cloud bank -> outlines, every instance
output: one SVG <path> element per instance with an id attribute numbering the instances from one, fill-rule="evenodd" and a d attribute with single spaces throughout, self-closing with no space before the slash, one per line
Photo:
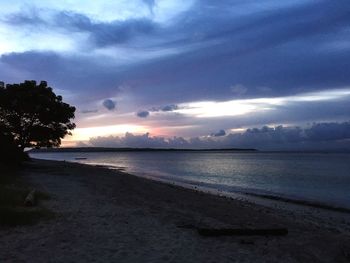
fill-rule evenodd
<path id="1" fill-rule="evenodd" d="M 213 136 L 195 137 L 187 139 L 182 137 L 173 137 L 169 138 L 152 136 L 148 133 L 141 135 L 135 135 L 131 133 L 126 133 L 124 137 L 113 136 L 90 138 L 88 145 L 98 147 L 110 147 L 159 148 L 197 149 L 234 148 L 253 148 L 263 150 L 343 150 L 350 151 L 350 122 L 345 122 L 341 123 L 316 123 L 306 128 L 296 127 L 285 127 L 283 126 L 255 128 L 249 129 L 242 133 L 233 133 L 226 135 L 221 131 Z"/>

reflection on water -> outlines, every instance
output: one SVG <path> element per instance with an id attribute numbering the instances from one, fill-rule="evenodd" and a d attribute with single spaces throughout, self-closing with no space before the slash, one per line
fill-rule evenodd
<path id="1" fill-rule="evenodd" d="M 35 158 L 72 161 L 84 163 L 107 165 L 123 168 L 130 173 L 149 176 L 174 181 L 209 187 L 226 191 L 238 191 L 273 194 L 298 199 L 322 202 L 332 205 L 350 208 L 350 154 L 294 153 L 243 153 L 221 152 L 115 152 L 113 153 L 36 153 L 30 155 Z M 86 159 L 75 160 L 77 157 Z"/>

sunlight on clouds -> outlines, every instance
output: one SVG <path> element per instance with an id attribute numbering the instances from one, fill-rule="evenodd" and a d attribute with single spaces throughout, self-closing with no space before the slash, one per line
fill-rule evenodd
<path id="1" fill-rule="evenodd" d="M 77 128 L 73 131 L 73 135 L 66 138 L 66 141 L 83 141 L 88 140 L 92 137 L 104 136 L 115 135 L 121 135 L 126 133 L 127 132 L 135 133 L 135 134 L 148 132 L 148 128 L 147 130 L 146 127 L 138 125 L 126 124 L 122 124 L 120 125 L 103 126 L 97 127 L 81 128 Z"/>
<path id="2" fill-rule="evenodd" d="M 145 60 L 179 54 L 187 50 L 183 48 L 170 48 L 154 49 L 148 48 L 132 47 L 124 46 L 118 45 L 120 46 L 114 46 L 108 47 L 98 48 L 92 53 L 90 53 L 91 57 L 96 55 L 107 58 L 111 58 L 115 59 L 112 63 L 124 64 L 138 62 Z M 104 60 L 103 63 L 107 63 Z"/>
<path id="3" fill-rule="evenodd" d="M 0 15 L 5 18 L 15 14 L 24 14 L 30 17 L 38 15 L 47 22 L 46 27 L 41 25 L 32 25 L 28 24 L 29 27 L 19 27 L 15 24 L 11 25 L 4 22 L 0 19 L 0 34 L 5 41 L 0 42 L 0 55 L 12 52 L 41 51 L 68 52 L 85 52 L 89 42 L 87 33 L 80 32 L 69 32 L 57 27 L 53 22 L 54 15 L 58 12 L 71 12 L 88 16 L 93 21 L 105 22 L 120 21 L 125 21 L 129 19 L 142 19 L 147 18 L 159 23 L 166 23 L 172 20 L 176 16 L 190 8 L 193 4 L 194 0 L 186 1 L 169 0 L 161 1 L 156 1 L 153 9 L 142 0 L 100 1 L 89 1 L 75 0 L 55 1 L 51 0 L 45 1 L 21 1 L 15 0 L 11 2 L 11 8 L 0 11 Z M 137 52 L 137 47 L 130 50 L 122 47 L 119 49 L 105 49 L 97 50 L 96 54 L 111 56 L 112 55 L 120 60 L 137 60 L 176 54 L 180 50 L 169 48 L 162 50 L 142 50 Z"/>
<path id="4" fill-rule="evenodd" d="M 245 115 L 251 113 L 277 109 L 280 106 L 287 105 L 290 103 L 300 102 L 299 103 L 307 102 L 326 101 L 341 99 L 350 95 L 350 88 L 345 89 L 329 90 L 324 91 L 300 94 L 298 95 L 284 97 L 270 98 L 265 98 L 238 100 L 233 100 L 222 102 L 209 101 L 205 102 L 193 102 L 186 104 L 180 104 L 180 109 L 176 110 L 175 112 L 196 117 L 217 117 L 234 116 Z"/>
<path id="5" fill-rule="evenodd" d="M 167 22 L 174 18 L 177 15 L 187 10 L 193 5 L 195 1 L 193 0 L 159 0 L 161 1 L 156 1 L 156 4 L 154 10 L 154 21 L 162 23 Z"/>
<path id="6" fill-rule="evenodd" d="M 225 102 L 204 102 L 190 103 L 187 108 L 183 108 L 175 111 L 182 114 L 194 115 L 197 117 L 210 117 L 233 116 L 246 114 L 253 111 L 257 109 L 256 106 L 239 101 L 229 101 Z"/>
<path id="7" fill-rule="evenodd" d="M 103 21 L 112 21 L 118 19 L 126 19 L 130 18 L 144 17 L 149 14 L 149 10 L 142 0 L 120 0 L 116 1 L 110 0 L 88 1 L 84 0 L 63 0 L 59 1 L 55 0 L 13 0 L 6 5 L 7 9 L 0 11 L 3 15 L 6 12 L 17 12 L 35 8 L 40 9 L 41 12 L 51 10 L 64 11 L 68 11 L 87 15 L 95 19 Z M 2 7 L 5 4 L 1 3 Z"/>
<path id="8" fill-rule="evenodd" d="M 116 20 L 122 20 L 144 18 L 151 18 L 158 22 L 165 22 L 170 20 L 180 13 L 185 11 L 191 7 L 195 1 L 193 0 L 163 0 L 155 1 L 155 5 L 152 11 L 147 3 L 142 0 L 117 0 L 119 1 L 109 0 L 90 1 L 82 0 L 63 0 L 59 1 L 55 0 L 14 0 L 7 3 L 1 3 L 3 8 L 0 10 L 0 14 L 6 14 L 16 12 L 22 12 L 29 9 L 34 8 L 40 9 L 41 12 L 50 10 L 67 11 L 78 13 L 86 15 L 95 20 L 109 22 Z"/>
<path id="9" fill-rule="evenodd" d="M 248 128 L 232 128 L 234 129 L 230 129 L 230 133 L 239 133 L 237 134 L 245 132 L 247 129 Z"/>
<path id="10" fill-rule="evenodd" d="M 350 95 L 350 89 L 336 89 L 334 90 L 329 90 L 317 92 L 302 94 L 304 95 L 290 97 L 290 101 L 314 101 L 318 101 L 333 100 L 345 97 Z"/>
<path id="11" fill-rule="evenodd" d="M 42 31 L 40 30 L 36 31 L 30 30 L 18 31 L 11 27 L 1 28 L 0 32 L 1 36 L 7 41 L 0 43 L 0 55 L 7 53 L 14 52 L 39 51 L 46 51 L 67 52 L 76 50 L 78 44 L 76 40 L 79 39 L 86 39 L 86 37 L 81 34 L 73 34 L 78 38 L 67 37 L 64 33 L 54 32 L 48 30 Z"/>

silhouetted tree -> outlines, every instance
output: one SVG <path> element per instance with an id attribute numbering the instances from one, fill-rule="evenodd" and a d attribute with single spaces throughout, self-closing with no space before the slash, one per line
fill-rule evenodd
<path id="1" fill-rule="evenodd" d="M 65 135 L 70 134 L 70 130 L 75 129 L 75 124 L 70 121 L 74 118 L 75 108 L 63 102 L 61 96 L 56 96 L 50 87 L 48 87 L 46 81 L 42 81 L 39 85 L 34 81 L 25 81 L 24 83 L 8 85 L 0 84 L 0 125 L 2 129 L 7 131 L 12 138 L 15 145 L 23 152 L 25 147 L 47 147 L 58 146 L 61 144 L 61 140 Z"/>
<path id="2" fill-rule="evenodd" d="M 5 165 L 13 164 L 17 164 L 19 163 L 28 157 L 26 153 L 25 153 L 19 148 L 18 148 L 13 139 L 12 135 L 5 127 L 0 124 L 0 148 L 1 146 L 0 153 L 0 163 L 7 164 Z"/>

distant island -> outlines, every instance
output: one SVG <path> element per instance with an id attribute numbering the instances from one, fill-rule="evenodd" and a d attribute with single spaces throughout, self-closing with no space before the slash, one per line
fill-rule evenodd
<path id="1" fill-rule="evenodd" d="M 60 148 L 42 148 L 38 149 L 34 148 L 28 151 L 32 153 L 63 152 L 161 152 L 185 152 L 183 151 L 190 152 L 204 152 L 225 151 L 249 152 L 259 151 L 256 149 L 232 148 L 216 149 L 186 149 L 164 148 L 134 148 L 128 147 L 120 148 L 98 147 L 64 147 Z"/>

